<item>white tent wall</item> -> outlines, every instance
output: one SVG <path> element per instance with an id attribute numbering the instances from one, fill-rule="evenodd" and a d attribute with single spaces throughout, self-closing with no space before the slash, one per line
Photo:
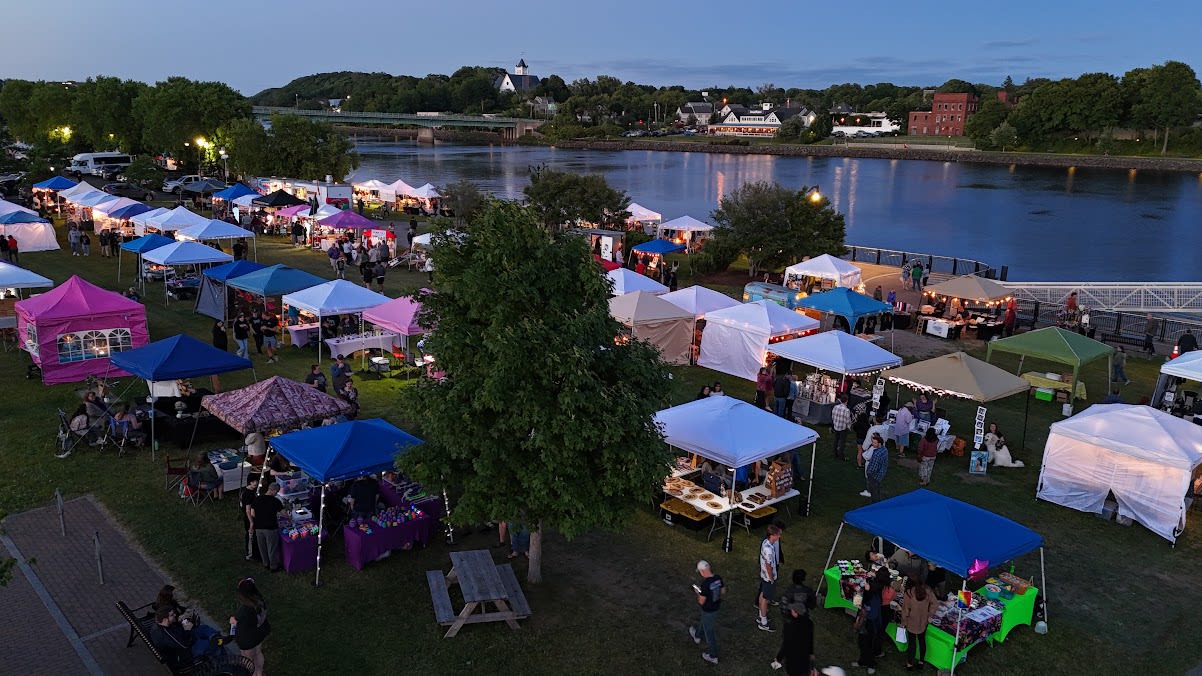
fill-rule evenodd
<path id="1" fill-rule="evenodd" d="M 1099 445 L 1068 437 L 1052 429 L 1047 442 L 1037 492 L 1038 498 L 1087 513 L 1101 514 L 1108 493 L 1113 492 L 1118 503 L 1118 514 L 1128 517 L 1173 543 L 1185 524 L 1185 496 L 1190 490 L 1191 470 L 1178 468 L 1116 452 Z"/>
<path id="2" fill-rule="evenodd" d="M 758 370 L 762 367 L 768 342 L 768 336 L 747 331 L 724 324 L 708 323 L 702 335 L 698 365 L 751 381 L 755 381 Z"/>
<path id="3" fill-rule="evenodd" d="M 686 365 L 690 363 L 693 332 L 693 321 L 685 319 L 674 319 L 661 321 L 635 322 L 632 327 L 632 336 L 636 338 L 653 344 L 660 349 L 664 361 L 677 365 Z"/>
<path id="4" fill-rule="evenodd" d="M 20 223 L 16 224 L 0 225 L 0 234 L 13 236 L 18 241 L 18 251 L 22 253 L 57 250 L 61 248 L 57 241 L 53 226 L 48 223 Z"/>

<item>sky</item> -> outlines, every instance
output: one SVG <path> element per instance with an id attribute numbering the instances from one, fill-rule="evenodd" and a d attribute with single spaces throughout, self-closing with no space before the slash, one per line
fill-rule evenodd
<path id="1" fill-rule="evenodd" d="M 779 87 L 821 88 L 843 82 L 937 85 L 953 77 L 998 85 L 1009 74 L 1017 83 L 1032 77 L 1061 78 L 1099 70 L 1119 75 L 1130 69 L 1179 59 L 1202 72 L 1202 44 L 1196 30 L 1202 23 L 1202 2 L 1067 0 L 937 3 L 863 2 L 843 4 L 794 1 L 753 3 L 707 0 L 674 3 L 619 0 L 586 3 L 575 0 L 439 0 L 349 3 L 324 0 L 165 2 L 160 0 L 5 0 L 5 38 L 0 44 L 0 78 L 78 80 L 101 74 L 155 83 L 172 75 L 225 82 L 246 95 L 313 73 L 346 70 L 415 75 L 449 74 L 465 64 L 511 68 L 522 57 L 535 75 L 558 74 L 567 81 L 604 74 L 652 85 Z"/>

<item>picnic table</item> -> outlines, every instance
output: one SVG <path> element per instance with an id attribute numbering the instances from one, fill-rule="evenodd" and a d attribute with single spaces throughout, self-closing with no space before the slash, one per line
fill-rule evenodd
<path id="1" fill-rule="evenodd" d="M 452 570 L 445 575 L 439 570 L 426 571 L 438 624 L 450 627 L 443 638 L 455 637 L 464 624 L 504 621 L 513 629 L 519 629 L 517 620 L 527 617 L 532 613 L 510 565 L 494 563 L 491 552 L 486 549 L 451 552 Z M 447 587 L 459 585 L 464 601 L 463 609 L 455 614 Z M 488 609 L 489 603 L 495 608 L 491 613 Z"/>

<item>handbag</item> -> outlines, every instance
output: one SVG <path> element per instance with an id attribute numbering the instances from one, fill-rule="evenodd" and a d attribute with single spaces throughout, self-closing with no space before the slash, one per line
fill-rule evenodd
<path id="1" fill-rule="evenodd" d="M 896 627 L 895 636 L 895 642 L 900 644 L 904 644 L 908 642 L 907 633 L 904 628 L 899 626 L 900 627 Z"/>

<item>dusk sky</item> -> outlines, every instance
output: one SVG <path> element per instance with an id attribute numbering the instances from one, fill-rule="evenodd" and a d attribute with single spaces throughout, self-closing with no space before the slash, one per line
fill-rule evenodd
<path id="1" fill-rule="evenodd" d="M 630 0 L 590 3 L 556 0 L 352 3 L 310 0 L 267 2 L 120 0 L 9 1 L 4 8 L 5 39 L 0 44 L 0 78 L 79 80 L 100 74 L 153 82 L 172 75 L 225 82 L 247 95 L 316 72 L 348 70 L 418 75 L 452 72 L 462 64 L 510 68 L 523 55 L 534 75 L 558 74 L 568 81 L 605 74 L 642 83 L 697 87 L 735 85 L 823 88 L 837 82 L 937 85 L 951 77 L 997 84 L 1008 74 L 1018 83 L 1029 77 L 1059 78 L 1098 70 L 1120 75 L 1128 69 L 1179 59 L 1202 71 L 1197 29 L 1202 23 L 1202 2 L 1047 1 L 967 2 L 941 5 L 871 2 L 830 10 L 831 3 L 634 2 Z"/>

